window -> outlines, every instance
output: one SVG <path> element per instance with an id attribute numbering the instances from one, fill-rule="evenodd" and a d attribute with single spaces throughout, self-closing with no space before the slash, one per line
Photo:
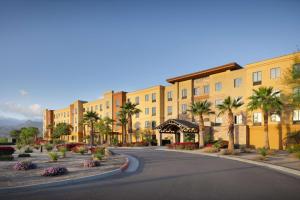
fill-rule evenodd
<path id="1" fill-rule="evenodd" d="M 216 84 L 215 82 L 215 91 L 218 92 L 222 90 L 222 83 L 221 82 L 217 82 Z"/>
<path id="2" fill-rule="evenodd" d="M 209 85 L 205 85 L 204 88 L 204 94 L 209 94 L 210 90 L 210 89 Z"/>
<path id="3" fill-rule="evenodd" d="M 98 105 L 96 105 L 95 108 L 95 110 L 98 110 Z"/>
<path id="4" fill-rule="evenodd" d="M 172 97 L 173 95 L 172 91 L 168 91 L 167 94 L 168 101 L 172 101 Z"/>
<path id="5" fill-rule="evenodd" d="M 182 104 L 181 106 L 182 112 L 182 114 L 186 114 L 187 112 L 187 104 Z"/>
<path id="6" fill-rule="evenodd" d="M 152 116 L 156 116 L 156 107 L 152 107 Z"/>
<path id="7" fill-rule="evenodd" d="M 156 102 L 156 93 L 152 93 L 152 102 Z"/>
<path id="8" fill-rule="evenodd" d="M 258 112 L 254 113 L 253 114 L 253 124 L 256 125 L 261 125 L 262 121 L 262 114 Z"/>
<path id="9" fill-rule="evenodd" d="M 139 97 L 135 97 L 135 104 L 138 105 L 139 105 Z"/>
<path id="10" fill-rule="evenodd" d="M 239 88 L 240 87 L 242 83 L 242 79 L 241 78 L 238 78 L 234 79 L 234 88 Z"/>
<path id="11" fill-rule="evenodd" d="M 135 118 L 139 118 L 139 113 L 136 113 L 135 116 Z"/>
<path id="12" fill-rule="evenodd" d="M 300 76 L 300 63 L 297 63 L 293 65 L 293 77 L 294 79 L 298 79 Z"/>
<path id="13" fill-rule="evenodd" d="M 93 111 L 93 106 L 91 106 L 91 111 Z"/>
<path id="14" fill-rule="evenodd" d="M 87 112 L 89 112 L 89 107 L 86 108 Z"/>
<path id="15" fill-rule="evenodd" d="M 200 88 L 194 88 L 194 96 L 199 96 L 200 94 Z"/>
<path id="16" fill-rule="evenodd" d="M 280 76 L 280 68 L 278 67 L 276 68 L 274 68 L 270 69 L 270 78 L 273 79 L 278 79 Z"/>
<path id="17" fill-rule="evenodd" d="M 186 99 L 187 97 L 187 89 L 182 89 L 181 91 L 181 95 L 182 99 Z"/>
<path id="18" fill-rule="evenodd" d="M 253 72 L 252 76 L 253 84 L 254 85 L 260 85 L 262 82 L 262 72 L 260 71 L 256 72 Z"/>
<path id="19" fill-rule="evenodd" d="M 77 114 L 77 107 L 75 110 L 75 114 Z"/>
<path id="20" fill-rule="evenodd" d="M 120 102 L 117 98 L 116 103 L 116 107 L 120 107 Z"/>
<path id="21" fill-rule="evenodd" d="M 150 126 L 150 122 L 149 121 L 145 121 L 145 128 L 149 128 Z"/>
<path id="22" fill-rule="evenodd" d="M 222 124 L 223 122 L 223 118 L 219 116 L 220 117 L 216 117 L 215 120 L 215 126 L 218 126 Z"/>
<path id="23" fill-rule="evenodd" d="M 66 113 L 64 111 L 64 117 L 66 117 Z"/>
<path id="24" fill-rule="evenodd" d="M 156 128 L 156 121 L 152 121 L 152 125 L 151 123 L 152 129 L 154 129 Z"/>
<path id="25" fill-rule="evenodd" d="M 145 108 L 145 115 L 148 115 L 149 113 L 149 108 Z"/>
<path id="26" fill-rule="evenodd" d="M 127 102 L 130 102 L 131 101 L 129 97 L 127 100 Z"/>
<path id="27" fill-rule="evenodd" d="M 274 122 L 280 122 L 280 120 L 281 120 L 279 115 L 275 113 L 274 113 L 272 114 L 271 115 L 271 121 Z"/>
<path id="28" fill-rule="evenodd" d="M 172 106 L 168 106 L 167 109 L 167 113 L 168 115 L 172 115 Z"/>
<path id="29" fill-rule="evenodd" d="M 109 101 L 106 101 L 106 108 L 109 109 Z"/>
<path id="30" fill-rule="evenodd" d="M 236 124 L 242 124 L 243 122 L 243 116 L 241 115 L 235 115 L 234 122 Z"/>
<path id="31" fill-rule="evenodd" d="M 104 110 L 102 108 L 102 104 L 100 104 L 100 111 Z"/>
<path id="32" fill-rule="evenodd" d="M 293 122 L 295 123 L 299 123 L 300 121 L 300 110 L 294 110 L 293 115 Z"/>
<path id="33" fill-rule="evenodd" d="M 77 133 L 77 126 L 75 126 L 75 133 Z"/>
<path id="34" fill-rule="evenodd" d="M 296 97 L 300 96 L 300 87 L 295 87 L 297 88 L 293 88 L 293 93 L 295 97 Z"/>
<path id="35" fill-rule="evenodd" d="M 149 94 L 145 95 L 145 101 L 149 101 L 149 95 L 147 95 Z"/>
<path id="36" fill-rule="evenodd" d="M 219 105 L 223 103 L 223 100 L 221 99 L 216 99 L 215 102 L 215 106 L 216 108 L 218 104 Z"/>

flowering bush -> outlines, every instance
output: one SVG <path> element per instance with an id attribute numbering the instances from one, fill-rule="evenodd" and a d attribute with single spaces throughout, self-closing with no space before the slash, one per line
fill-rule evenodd
<path id="1" fill-rule="evenodd" d="M 13 168 L 16 170 L 24 170 L 35 169 L 36 167 L 37 166 L 30 161 L 20 161 L 16 163 Z"/>
<path id="2" fill-rule="evenodd" d="M 83 166 L 88 168 L 100 166 L 100 162 L 96 160 L 87 159 L 89 160 L 84 160 L 83 165 Z"/>
<path id="3" fill-rule="evenodd" d="M 167 145 L 168 148 L 171 149 L 180 149 L 189 150 L 193 150 L 198 148 L 198 143 L 188 142 L 184 142 L 182 143 L 176 143 Z"/>
<path id="4" fill-rule="evenodd" d="M 50 168 L 46 168 L 42 174 L 42 176 L 54 176 L 66 174 L 69 171 L 64 167 L 48 167 Z"/>
<path id="5" fill-rule="evenodd" d="M 5 155 L 12 155 L 15 151 L 16 150 L 12 147 L 4 146 L 5 147 L 0 147 L 0 156 Z"/>

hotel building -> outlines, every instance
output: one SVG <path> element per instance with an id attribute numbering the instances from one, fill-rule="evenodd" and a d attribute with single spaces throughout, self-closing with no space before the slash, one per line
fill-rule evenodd
<path id="1" fill-rule="evenodd" d="M 117 121 L 117 114 L 121 106 L 127 101 L 135 103 L 142 112 L 132 117 L 133 121 L 133 132 L 144 129 L 150 129 L 157 140 L 159 145 L 163 143 L 184 141 L 184 134 L 180 132 L 180 137 L 175 134 L 169 133 L 160 134 L 155 128 L 159 125 L 169 120 L 173 119 L 183 122 L 190 122 L 196 124 L 198 120 L 197 116 L 193 116 L 187 111 L 193 102 L 207 100 L 213 104 L 212 109 L 217 113 L 216 105 L 220 104 L 228 96 L 235 97 L 241 97 L 245 104 L 234 112 L 235 122 L 235 144 L 242 144 L 252 145 L 259 147 L 263 146 L 263 117 L 260 109 L 252 112 L 246 110 L 246 106 L 249 102 L 248 97 L 252 95 L 253 89 L 257 89 L 262 86 L 271 86 L 276 90 L 281 90 L 280 95 L 292 93 L 293 88 L 283 83 L 283 78 L 286 71 L 294 66 L 300 67 L 300 52 L 295 53 L 261 61 L 241 66 L 236 63 L 231 63 L 201 71 L 172 78 L 167 79 L 169 85 L 165 86 L 156 86 L 127 93 L 122 91 L 116 93 L 112 91 L 105 93 L 102 98 L 97 100 L 88 102 L 84 101 L 76 101 L 64 109 L 44 111 L 44 136 L 47 140 L 51 137 L 52 129 L 48 129 L 49 125 L 54 125 L 60 122 L 65 122 L 71 124 L 73 128 L 72 134 L 63 138 L 67 141 L 74 142 L 82 142 L 85 131 L 80 123 L 85 112 L 90 111 L 96 111 L 100 117 L 107 116 Z M 280 115 L 273 113 L 269 118 L 269 135 L 271 148 L 277 149 L 282 147 L 282 139 L 285 138 L 287 133 L 294 130 L 300 130 L 300 109 L 293 109 L 285 106 L 283 111 Z M 226 115 L 222 116 L 214 115 L 205 116 L 205 122 L 206 130 L 212 134 L 215 139 L 221 138 L 225 140 L 228 140 Z M 119 141 L 121 141 L 121 128 L 116 122 L 113 126 L 113 132 L 119 133 Z M 294 90 L 300 92 L 300 88 L 294 88 Z M 134 133 L 133 141 L 137 140 Z M 198 140 L 196 133 L 195 140 Z"/>

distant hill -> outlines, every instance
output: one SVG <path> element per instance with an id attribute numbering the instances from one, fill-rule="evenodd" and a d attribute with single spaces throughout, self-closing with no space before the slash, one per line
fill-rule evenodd
<path id="1" fill-rule="evenodd" d="M 8 119 L 0 118 L 0 137 L 8 137 L 11 130 L 20 129 L 23 127 L 35 127 L 39 129 L 40 133 L 40 136 L 42 133 L 42 125 L 43 127 L 42 121 L 36 121 L 26 120 L 28 121 L 22 120 Z"/>

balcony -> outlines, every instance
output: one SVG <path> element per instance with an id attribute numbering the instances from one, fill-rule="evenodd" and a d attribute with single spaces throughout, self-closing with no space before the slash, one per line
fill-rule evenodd
<path id="1" fill-rule="evenodd" d="M 253 81 L 253 86 L 260 85 L 262 84 L 262 81 L 255 81 L 254 83 Z"/>

